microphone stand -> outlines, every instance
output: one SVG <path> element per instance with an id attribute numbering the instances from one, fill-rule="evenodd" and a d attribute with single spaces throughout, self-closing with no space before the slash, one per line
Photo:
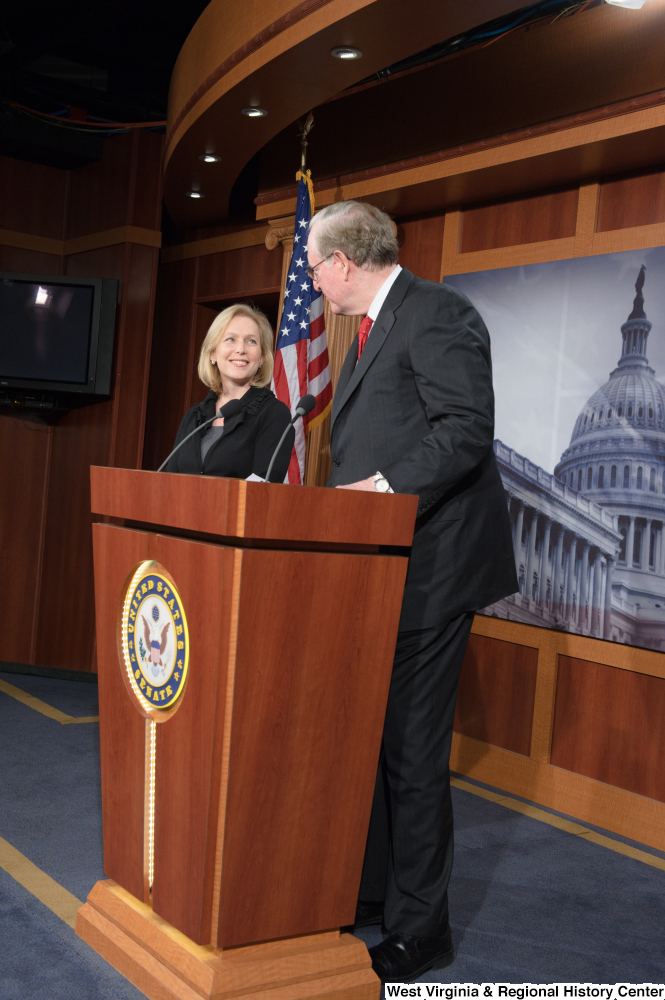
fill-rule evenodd
<path id="1" fill-rule="evenodd" d="M 174 454 L 192 437 L 196 434 L 204 430 L 209 426 L 217 419 L 221 418 L 226 419 L 235 415 L 242 407 L 241 401 L 237 399 L 232 399 L 219 410 L 215 415 L 196 427 L 180 441 L 157 470 L 157 472 L 162 472 Z"/>
<path id="2" fill-rule="evenodd" d="M 301 398 L 296 408 L 295 413 L 291 420 L 285 429 L 274 451 L 266 474 L 265 481 L 270 483 L 270 477 L 273 467 L 282 445 L 290 429 L 295 423 L 297 419 L 309 413 L 317 403 L 314 395 L 308 394 Z"/>
<path id="3" fill-rule="evenodd" d="M 293 425 L 293 420 L 286 427 L 277 445 L 273 454 L 266 474 L 265 481 L 270 483 L 270 477 L 273 467 L 282 445 Z M 297 412 L 295 419 L 300 415 Z"/>

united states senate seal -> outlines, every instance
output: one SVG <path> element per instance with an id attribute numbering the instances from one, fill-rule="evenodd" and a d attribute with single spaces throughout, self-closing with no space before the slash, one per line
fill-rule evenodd
<path id="1" fill-rule="evenodd" d="M 119 652 L 125 675 L 125 683 L 142 713 L 156 719 L 175 707 L 183 693 L 188 673 L 189 639 L 186 615 L 176 585 L 168 572 L 159 563 L 148 559 L 137 566 L 126 582 L 121 601 L 119 627 Z"/>

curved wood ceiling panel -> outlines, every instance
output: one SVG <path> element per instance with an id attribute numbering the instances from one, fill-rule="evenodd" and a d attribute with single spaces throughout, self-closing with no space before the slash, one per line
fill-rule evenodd
<path id="1" fill-rule="evenodd" d="M 317 105 L 376 71 L 470 28 L 525 6 L 523 0 L 413 0 L 305 0 L 297 4 L 290 0 L 213 0 L 192 30 L 178 58 L 171 85 L 165 161 L 165 199 L 172 217 L 180 226 L 195 227 L 222 221 L 228 216 L 228 200 L 233 183 L 248 160 L 274 136 Z M 340 44 L 361 48 L 363 60 L 347 62 L 332 59 L 330 49 Z M 267 108 L 268 117 L 250 119 L 239 112 L 250 104 Z M 221 157 L 218 163 L 206 165 L 198 157 L 207 152 Z M 187 198 L 187 190 L 199 190 L 204 197 L 198 200 Z"/>
<path id="2" fill-rule="evenodd" d="M 460 202 L 467 204 L 554 185 L 577 184 L 581 178 L 662 164 L 665 93 L 665 63 L 662 58 L 662 41 L 665 36 L 665 5 L 661 2 L 637 12 L 603 4 L 568 18 L 550 19 L 509 34 L 491 46 L 479 45 L 444 59 L 350 89 L 313 110 L 317 127 L 308 151 L 318 208 L 340 197 L 363 197 L 397 215 L 435 211 Z M 257 218 L 271 218 L 294 211 L 296 187 L 292 176 L 295 140 L 292 127 L 275 136 L 261 151 Z"/>
<path id="3" fill-rule="evenodd" d="M 168 158 L 171 147 L 182 133 L 181 125 L 193 120 L 233 86 L 234 80 L 248 77 L 252 70 L 265 65 L 277 54 L 287 50 L 295 28 L 299 37 L 303 32 L 296 29 L 299 23 L 319 13 L 324 6 L 331 8 L 327 16 L 318 17 L 310 27 L 329 22 L 331 13 L 335 19 L 368 5 L 373 0 L 347 0 L 332 7 L 336 0 L 303 0 L 294 7 L 292 0 L 276 0 L 268 4 L 258 0 L 245 4 L 237 11 L 225 0 L 212 0 L 190 34 L 177 60 L 170 86 L 166 149 Z M 277 45 L 269 46 L 279 38 Z M 240 71 L 231 75 L 237 67 Z"/>

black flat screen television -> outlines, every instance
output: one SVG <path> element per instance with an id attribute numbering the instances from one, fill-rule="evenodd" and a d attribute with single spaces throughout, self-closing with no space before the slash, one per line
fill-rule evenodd
<path id="1" fill-rule="evenodd" d="M 7 400 L 14 390 L 21 390 L 20 399 L 51 399 L 59 406 L 80 406 L 110 395 L 118 281 L 114 279 L 90 278 L 0 272 L 0 401 Z"/>

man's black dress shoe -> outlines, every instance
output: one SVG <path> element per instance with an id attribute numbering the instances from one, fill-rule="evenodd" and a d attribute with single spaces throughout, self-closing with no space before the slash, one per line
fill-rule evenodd
<path id="1" fill-rule="evenodd" d="M 379 902 L 358 900 L 353 927 L 361 927 L 375 925 L 379 925 L 383 923 L 383 918 L 384 902 Z"/>
<path id="2" fill-rule="evenodd" d="M 420 937 L 393 933 L 378 945 L 369 949 L 373 969 L 382 982 L 409 982 L 419 977 L 429 970 L 444 968 L 452 962 L 454 956 L 451 931 L 449 927 L 443 936 L 431 937 Z"/>

